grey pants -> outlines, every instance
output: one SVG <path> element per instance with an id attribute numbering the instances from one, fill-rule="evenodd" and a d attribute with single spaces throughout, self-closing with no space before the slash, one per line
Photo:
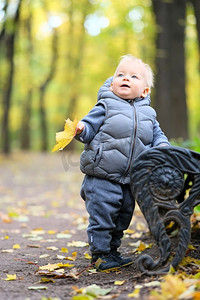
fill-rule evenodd
<path id="1" fill-rule="evenodd" d="M 121 239 L 123 236 L 123 231 L 127 229 L 131 221 L 135 205 L 135 202 L 131 193 L 130 186 L 116 183 L 111 181 L 86 175 L 81 188 L 81 195 L 85 202 L 86 208 L 89 214 L 89 225 L 87 231 L 90 250 L 93 254 L 98 253 L 108 253 L 112 249 L 117 249 L 121 244 Z"/>

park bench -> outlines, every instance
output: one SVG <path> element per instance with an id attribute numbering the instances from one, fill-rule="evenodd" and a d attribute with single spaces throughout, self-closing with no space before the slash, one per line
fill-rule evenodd
<path id="1" fill-rule="evenodd" d="M 175 269 L 184 257 L 189 245 L 191 233 L 191 229 L 190 218 L 196 205 L 200 204 L 200 154 L 191 150 L 179 147 L 168 146 L 166 147 L 155 147 L 141 153 L 136 160 L 131 175 L 131 186 L 132 192 L 147 222 L 149 229 L 155 240 L 159 250 L 159 259 L 153 259 L 150 255 L 144 254 L 139 257 L 138 262 L 138 266 L 141 272 L 151 275 L 169 272 L 170 265 Z M 179 235 L 175 237 L 176 244 L 173 259 L 171 259 L 173 243 L 169 233 L 176 229 Z"/>

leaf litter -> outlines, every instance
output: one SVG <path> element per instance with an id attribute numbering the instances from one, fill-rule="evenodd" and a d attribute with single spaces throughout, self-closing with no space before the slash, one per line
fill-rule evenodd
<path id="1" fill-rule="evenodd" d="M 79 196 L 79 191 L 82 179 L 78 169 L 72 168 L 68 174 L 62 169 L 62 165 L 58 168 L 60 160 L 49 155 L 28 154 L 8 162 L 8 172 L 0 172 L 2 180 L 1 184 L 5 186 L 0 205 L 1 213 L 1 227 L 0 231 L 1 245 L 1 286 L 4 291 L 0 293 L 2 300 L 8 299 L 7 289 L 10 295 L 15 292 L 16 285 L 22 282 L 21 291 L 27 298 L 31 298 L 35 292 L 40 293 L 41 299 L 87 299 L 106 298 L 110 299 L 115 298 L 152 299 L 158 300 L 171 299 L 199 299 L 200 281 L 200 252 L 198 231 L 200 218 L 200 212 L 195 214 L 192 218 L 193 229 L 196 234 L 194 239 L 192 239 L 186 256 L 176 271 L 171 269 L 169 274 L 165 276 L 154 276 L 148 277 L 138 272 L 135 264 L 127 268 L 123 268 L 119 271 L 110 273 L 100 273 L 91 265 L 86 233 L 87 217 L 83 203 Z M 130 227 L 126 232 L 122 244 L 122 251 L 124 256 L 132 256 L 135 261 L 142 252 L 154 255 L 156 249 L 155 242 L 147 232 L 147 227 L 140 213 L 137 209 Z M 16 195 L 11 194 L 14 187 Z M 18 174 L 16 183 L 14 174 Z M 63 289 L 63 285 L 62 280 L 65 286 L 65 293 Z M 26 178 L 23 176 L 26 169 Z M 95 282 L 99 285 L 94 286 Z"/>

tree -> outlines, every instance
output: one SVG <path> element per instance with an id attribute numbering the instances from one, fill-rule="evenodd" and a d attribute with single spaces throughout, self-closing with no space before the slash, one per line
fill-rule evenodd
<path id="1" fill-rule="evenodd" d="M 194 9 L 194 13 L 196 18 L 196 22 L 197 34 L 198 39 L 199 55 L 199 76 L 200 74 L 200 1 L 198 0 L 187 0 L 192 3 Z"/>
<path id="2" fill-rule="evenodd" d="M 67 115 L 75 117 L 75 112 L 79 95 L 80 87 L 80 80 L 77 80 L 77 78 L 80 78 L 82 70 L 82 63 L 84 58 L 85 50 L 85 34 L 86 36 L 85 30 L 84 23 L 89 10 L 91 6 L 90 2 L 87 0 L 82 1 L 81 9 L 78 6 L 80 17 L 78 25 L 75 18 L 76 13 L 77 5 L 75 6 L 74 0 L 72 0 L 69 7 L 68 14 L 69 18 L 68 35 L 68 42 L 69 40 L 67 54 L 66 56 L 68 64 L 68 70 L 71 70 L 66 74 L 68 75 L 66 79 L 70 89 L 68 109 Z M 78 33 L 75 31 L 78 26 Z"/>
<path id="3" fill-rule="evenodd" d="M 33 50 L 32 29 L 32 12 L 29 5 L 29 13 L 27 18 L 25 21 L 25 28 L 27 36 L 27 48 L 28 48 L 26 53 L 27 59 L 27 63 L 29 66 L 29 74 L 27 75 L 29 78 L 29 84 L 27 92 L 27 96 L 24 100 L 23 106 L 22 109 L 22 116 L 21 133 L 20 137 L 21 143 L 21 149 L 25 150 L 30 149 L 31 138 L 30 133 L 30 127 L 31 111 L 32 103 L 33 89 L 32 84 L 31 67 L 30 69 Z"/>
<path id="4" fill-rule="evenodd" d="M 8 11 L 9 5 L 7 1 L 4 8 L 6 16 L 5 21 L 3 27 L 1 31 L 0 38 L 1 50 L 4 55 L 5 53 L 6 67 L 6 75 L 5 82 L 2 93 L 3 94 L 2 98 L 3 98 L 2 104 L 3 108 L 2 129 L 2 144 L 3 152 L 7 154 L 10 152 L 9 126 L 9 115 L 11 104 L 11 100 L 13 84 L 14 72 L 15 67 L 14 62 L 15 41 L 17 34 L 19 21 L 20 19 L 20 9 L 22 1 L 23 0 L 19 0 L 17 3 L 16 9 L 12 17 L 7 14 L 7 9 Z"/>
<path id="5" fill-rule="evenodd" d="M 185 29 L 186 5 L 186 0 L 165 1 L 161 0 L 153 0 L 153 8 L 155 13 L 157 26 L 157 31 L 156 46 L 157 50 L 156 57 L 156 68 L 157 66 L 156 81 L 155 106 L 158 113 L 158 120 L 159 118 L 163 130 L 169 138 L 177 138 L 181 137 L 184 139 L 188 139 L 188 129 L 187 127 L 188 123 L 185 88 L 186 84 L 185 73 L 185 51 L 184 47 Z"/>
<path id="6" fill-rule="evenodd" d="M 48 148 L 48 136 L 47 123 L 47 119 L 45 105 L 45 95 L 47 88 L 54 76 L 56 71 L 56 67 L 58 55 L 58 47 L 57 49 L 58 42 L 58 38 L 57 31 L 54 27 L 53 31 L 52 40 L 52 53 L 49 71 L 46 77 L 41 85 L 40 84 L 39 91 L 39 103 L 40 123 L 41 137 L 42 145 L 41 147 L 42 151 L 46 151 Z"/>

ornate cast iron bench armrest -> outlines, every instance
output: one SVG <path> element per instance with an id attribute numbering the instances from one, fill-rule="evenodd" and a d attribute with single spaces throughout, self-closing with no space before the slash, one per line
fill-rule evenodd
<path id="1" fill-rule="evenodd" d="M 132 193 L 136 200 L 148 224 L 149 229 L 156 241 L 160 255 L 159 259 L 155 260 L 149 255 L 141 255 L 138 261 L 138 265 L 141 271 L 149 275 L 168 272 L 171 264 L 175 269 L 183 258 L 187 250 L 190 239 L 191 230 L 190 217 L 195 206 L 200 203 L 200 154 L 184 148 L 169 146 L 167 147 L 156 147 L 149 150 L 145 151 L 139 155 L 134 164 L 131 175 L 131 185 Z M 179 230 L 178 239 L 178 243 L 173 260 L 169 264 L 169 258 L 171 254 L 171 240 L 167 232 L 166 227 L 171 221 Z"/>

